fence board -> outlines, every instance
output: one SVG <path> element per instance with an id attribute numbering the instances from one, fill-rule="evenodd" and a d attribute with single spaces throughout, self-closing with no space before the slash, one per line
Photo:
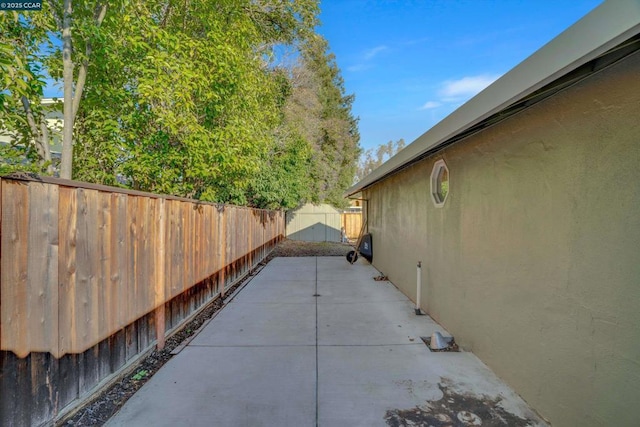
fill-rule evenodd
<path id="1" fill-rule="evenodd" d="M 183 274 L 184 272 L 183 287 L 183 291 L 185 291 L 195 282 L 194 277 L 194 267 L 193 234 L 194 211 L 191 205 L 183 202 L 182 206 L 183 210 L 182 214 L 185 221 L 184 226 L 185 233 L 184 234 L 184 250 L 185 260 Z"/>
<path id="2" fill-rule="evenodd" d="M 0 341 L 2 348 L 23 357 L 33 351 L 49 352 L 56 357 L 71 353 L 81 355 L 80 362 L 88 371 L 100 370 L 99 376 L 111 369 L 104 348 L 96 354 L 85 353 L 104 340 L 209 278 L 215 279 L 203 287 L 195 297 L 185 296 L 192 310 L 216 292 L 222 294 L 229 283 L 247 271 L 265 253 L 265 246 L 280 238 L 282 214 L 231 206 L 213 205 L 168 198 L 157 198 L 123 192 L 109 193 L 102 188 L 82 187 L 3 178 L 0 182 L 1 233 L 0 256 Z M 131 337 L 135 336 L 144 341 L 157 332 L 163 336 L 162 325 L 172 320 L 162 320 L 163 313 L 158 311 L 147 325 L 139 325 L 123 337 L 130 349 L 126 354 L 139 350 Z M 176 312 L 177 318 L 183 318 L 181 312 Z M 184 310 L 179 303 L 175 310 Z"/>
<path id="3" fill-rule="evenodd" d="M 184 255 L 183 254 L 183 219 L 181 213 L 182 209 L 181 208 L 182 202 L 174 202 L 172 212 L 174 223 L 172 229 L 172 243 L 173 255 L 171 263 L 172 271 L 172 279 L 173 279 L 171 296 L 174 297 L 178 295 L 182 292 L 184 286 L 183 281 Z"/>
<path id="4" fill-rule="evenodd" d="M 78 363 L 78 355 L 74 354 L 68 354 L 58 360 L 58 375 L 57 379 L 58 387 L 58 409 L 63 408 L 79 398 L 79 370 L 77 369 Z"/>
<path id="5" fill-rule="evenodd" d="M 348 238 L 353 239 L 358 238 L 362 225 L 362 213 L 358 212 L 352 213 L 342 213 L 342 225 L 345 229 L 346 234 Z"/>
<path id="6" fill-rule="evenodd" d="M 130 225 L 127 233 L 127 257 L 126 274 L 129 279 L 128 287 L 126 289 L 126 297 L 130 303 L 127 314 L 126 323 L 130 324 L 136 320 L 136 314 L 138 306 L 136 301 L 138 285 L 136 271 L 138 251 L 139 241 L 138 216 L 138 197 L 128 197 L 126 206 L 127 210 L 127 223 Z"/>
<path id="7" fill-rule="evenodd" d="M 227 210 L 223 208 L 221 212 L 220 231 L 220 239 L 221 263 L 219 287 L 219 292 L 223 298 L 225 294 L 226 284 L 226 273 L 228 245 L 227 244 L 227 225 L 226 220 Z"/>
<path id="8" fill-rule="evenodd" d="M 134 265 L 136 286 L 135 299 L 136 308 L 133 314 L 136 319 L 153 309 L 155 301 L 152 293 L 153 289 L 149 284 L 152 277 L 153 265 L 152 267 L 153 254 L 151 253 L 152 225 L 153 220 L 150 216 L 150 199 L 141 197 L 136 197 L 137 204 L 136 205 L 137 235 L 135 263 Z"/>
<path id="9" fill-rule="evenodd" d="M 98 256 L 101 274 L 98 277 L 98 292 L 100 304 L 98 315 L 99 331 L 103 334 L 115 329 L 117 325 L 116 316 L 113 312 L 116 308 L 114 303 L 115 301 L 114 288 L 111 282 L 112 271 L 111 270 L 111 240 L 112 236 L 111 227 L 111 218 L 112 214 L 111 199 L 110 195 L 106 193 L 98 193 L 98 234 L 100 237 L 98 240 Z"/>
<path id="10" fill-rule="evenodd" d="M 154 286 L 154 305 L 156 312 L 155 322 L 156 333 L 158 344 L 158 348 L 164 348 L 165 340 L 165 274 L 158 274 L 153 282 Z M 156 223 L 158 227 L 157 234 L 158 244 L 155 253 L 157 257 L 155 261 L 156 269 L 165 264 L 165 245 L 166 217 L 165 210 L 166 204 L 166 200 L 157 200 L 155 206 L 155 213 Z"/>
<path id="11" fill-rule="evenodd" d="M 2 196 L 4 191 L 2 190 L 3 186 L 2 178 L 0 176 L 0 348 L 4 348 L 2 346 L 3 341 L 2 338 L 2 312 L 3 314 L 2 307 L 2 280 L 3 276 L 2 271 L 3 271 L 2 264 L 2 250 L 3 246 L 2 239 L 2 210 L 3 200 Z M 2 405 L 0 405 L 0 409 L 2 409 Z"/>
<path id="12" fill-rule="evenodd" d="M 212 231 L 215 218 L 213 205 L 204 205 L 202 218 L 203 228 L 201 239 L 203 239 L 204 249 L 201 254 L 202 263 L 205 270 L 203 274 L 205 278 L 208 277 L 215 272 L 213 265 L 213 258 L 214 254 L 212 242 L 213 240 Z"/>
<path id="13" fill-rule="evenodd" d="M 77 190 L 61 186 L 59 190 L 59 213 L 58 224 L 60 244 L 59 249 L 58 269 L 60 286 L 59 287 L 59 350 L 60 354 L 72 352 L 76 345 L 75 301 L 76 289 L 76 250 L 77 220 Z"/>
<path id="14" fill-rule="evenodd" d="M 28 312 L 22 313 L 28 320 L 29 339 L 32 351 L 50 351 L 55 354 L 59 354 L 58 343 L 58 282 L 58 187 L 37 183 L 28 186 L 29 207 L 28 216 L 28 257 L 27 262 L 28 280 L 27 296 Z"/>
<path id="15" fill-rule="evenodd" d="M 111 251 L 113 263 L 111 280 L 114 287 L 115 298 L 114 302 L 118 307 L 111 308 L 116 318 L 116 327 L 121 327 L 127 324 L 130 301 L 128 297 L 129 277 L 127 274 L 128 250 L 129 252 L 128 239 L 127 206 L 127 196 L 122 194 L 112 194 L 113 223 L 112 228 Z"/>
<path id="16" fill-rule="evenodd" d="M 196 266 L 197 272 L 196 282 L 200 282 L 205 279 L 210 275 L 204 255 L 204 254 L 207 249 L 208 237 L 204 217 L 205 217 L 204 212 L 205 210 L 203 205 L 198 205 L 198 209 L 196 210 L 197 226 L 197 231 L 195 235 L 196 242 L 194 244 L 197 256 Z"/>
<path id="17" fill-rule="evenodd" d="M 20 333 L 28 328 L 26 316 L 29 312 L 27 291 L 28 269 L 28 225 L 29 218 L 28 187 L 23 184 L 2 180 L 3 189 L 2 193 L 3 199 L 2 224 L 5 230 L 1 234 L 1 252 L 6 255 L 0 261 L 2 265 L 0 273 L 1 287 L 0 292 L 1 308 L 2 348 L 13 351 L 20 357 L 25 357 L 29 353 L 28 349 L 30 345 L 27 334 Z"/>
<path id="18" fill-rule="evenodd" d="M 30 365 L 31 361 L 31 357 L 20 358 L 10 352 L 3 352 L 0 358 L 2 373 L 0 376 L 0 384 L 3 390 L 11 391 L 3 393 L 0 399 L 0 413 L 2 416 L 2 424 L 10 426 L 32 426 L 29 408 L 32 398 L 32 381 Z"/>
<path id="19" fill-rule="evenodd" d="M 71 351 L 77 353 L 92 346 L 100 341 L 99 319 L 100 315 L 99 310 L 101 304 L 97 278 L 101 276 L 99 261 L 97 255 L 99 251 L 97 223 L 98 223 L 97 190 L 79 189 L 77 203 L 78 203 L 77 224 L 78 232 L 76 244 L 77 277 L 75 301 L 76 316 L 74 320 L 76 324 L 77 337 L 76 344 Z"/>
<path id="20" fill-rule="evenodd" d="M 55 415 L 58 403 L 58 382 L 54 380 L 58 377 L 58 364 L 50 353 L 31 353 L 29 359 L 31 367 L 31 394 L 36 397 L 20 403 L 27 407 L 26 408 L 31 417 L 31 425 L 45 425 L 50 418 Z"/>

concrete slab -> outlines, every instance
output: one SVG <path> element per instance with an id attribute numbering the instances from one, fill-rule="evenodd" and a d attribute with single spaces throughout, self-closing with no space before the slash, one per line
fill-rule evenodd
<path id="1" fill-rule="evenodd" d="M 318 348 L 319 394 L 319 423 L 324 426 L 343 425 L 381 426 L 386 425 L 385 418 L 386 411 L 399 407 L 412 407 L 430 400 L 441 398 L 442 394 L 437 386 L 437 381 L 423 360 L 429 351 L 425 346 L 417 345 L 373 346 L 322 346 Z"/>
<path id="2" fill-rule="evenodd" d="M 231 303 L 220 312 L 213 321 L 191 341 L 190 346 L 280 346 L 303 345 L 315 346 L 316 338 L 315 304 L 287 303 L 253 304 Z"/>
<path id="3" fill-rule="evenodd" d="M 335 258 L 327 257 L 323 258 L 318 257 L 318 292 L 324 298 L 318 299 L 318 303 L 349 303 L 385 301 L 406 301 L 407 297 L 403 294 L 389 281 L 380 281 L 373 279 L 381 274 L 365 261 L 360 260 L 353 265 Z"/>
<path id="4" fill-rule="evenodd" d="M 359 303 L 382 302 L 403 302 L 407 300 L 406 296 L 388 282 L 383 281 L 379 282 L 370 279 L 367 281 L 353 281 L 345 280 L 323 281 L 319 280 L 317 289 L 320 296 L 318 300 L 318 304 L 346 304 Z"/>
<path id="5" fill-rule="evenodd" d="M 315 347 L 255 347 L 250 349 L 233 347 L 219 348 L 189 347 L 171 360 L 146 383 L 106 425 L 113 427 L 159 426 L 220 427 L 253 426 L 316 426 L 315 370 Z"/>
<path id="6" fill-rule="evenodd" d="M 357 262 L 352 265 L 348 263 L 344 257 L 318 257 L 318 281 L 351 281 L 356 282 L 363 281 L 367 282 L 373 280 L 373 277 L 381 275 L 373 266 L 360 257 Z"/>
<path id="7" fill-rule="evenodd" d="M 311 256 L 306 257 L 278 257 L 273 259 L 268 263 L 266 267 L 270 267 L 279 268 L 285 266 L 293 268 L 297 268 L 304 265 L 311 265 L 315 266 L 319 257 Z"/>
<path id="8" fill-rule="evenodd" d="M 342 257 L 275 258 L 176 356 L 151 379 L 111 420 L 109 426 L 211 426 L 284 426 L 481 425 L 529 426 L 544 425 L 525 403 L 471 353 L 431 353 L 419 338 L 437 331 L 448 333 L 428 316 L 416 316 L 411 302 L 389 282 L 372 280 L 379 273 L 364 260 L 350 266 Z"/>
<path id="9" fill-rule="evenodd" d="M 406 345 L 402 346 L 376 346 L 356 347 L 350 346 L 318 347 L 318 374 L 319 425 L 327 426 L 450 425 L 543 425 L 522 399 L 502 383 L 473 355 L 466 353 L 432 353 L 423 345 Z M 462 422 L 465 416 L 482 423 Z M 474 415 L 460 414 L 466 411 Z"/>
<path id="10" fill-rule="evenodd" d="M 251 280 L 251 285 L 238 294 L 232 302 L 232 304 L 243 303 L 257 303 L 261 304 L 282 303 L 308 303 L 315 304 L 315 298 L 316 284 L 315 280 L 310 281 L 294 280 L 274 280 L 259 275 Z"/>
<path id="11" fill-rule="evenodd" d="M 438 331 L 446 335 L 450 334 L 427 316 L 415 316 L 414 305 L 405 299 L 405 301 L 390 301 L 366 303 L 336 304 L 318 304 L 318 345 L 376 345 L 405 344 L 420 343 L 420 336 L 429 336 L 434 332 Z"/>
<path id="12" fill-rule="evenodd" d="M 259 274 L 264 280 L 287 281 L 289 280 L 316 281 L 316 259 L 313 257 L 308 257 L 306 258 L 276 258 L 266 265 Z M 277 261 L 281 259 L 285 261 Z"/>

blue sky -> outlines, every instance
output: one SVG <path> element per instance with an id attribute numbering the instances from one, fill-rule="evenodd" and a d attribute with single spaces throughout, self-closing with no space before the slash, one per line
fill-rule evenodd
<path id="1" fill-rule="evenodd" d="M 600 4 L 602 0 L 410 0 L 402 1 L 380 0 L 324 0 L 320 2 L 322 24 L 317 31 L 327 39 L 341 69 L 347 93 L 357 96 L 352 113 L 360 118 L 361 146 L 366 149 L 401 138 L 410 143 L 486 86 L 530 55 Z"/>

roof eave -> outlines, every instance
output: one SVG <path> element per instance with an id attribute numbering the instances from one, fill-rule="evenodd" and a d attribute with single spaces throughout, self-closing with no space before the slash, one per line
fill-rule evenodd
<path id="1" fill-rule="evenodd" d="M 346 191 L 345 197 L 358 193 L 397 171 L 407 164 L 429 152 L 433 151 L 467 130 L 523 99 L 561 77 L 596 58 L 640 32 L 640 0 L 619 0 L 604 3 L 595 9 L 511 70 L 433 127 L 382 165 Z"/>

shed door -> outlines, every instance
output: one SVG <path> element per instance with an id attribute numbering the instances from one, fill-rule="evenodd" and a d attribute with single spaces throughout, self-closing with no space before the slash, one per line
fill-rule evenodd
<path id="1" fill-rule="evenodd" d="M 309 224 L 311 224 L 311 230 L 310 228 L 311 237 L 310 241 L 317 242 L 322 242 L 326 240 L 326 233 L 325 214 L 309 214 L 308 217 Z"/>
<path id="2" fill-rule="evenodd" d="M 287 226 L 287 237 L 292 240 L 308 241 L 313 242 L 322 242 L 327 241 L 340 242 L 340 213 L 295 213 L 291 218 Z"/>

